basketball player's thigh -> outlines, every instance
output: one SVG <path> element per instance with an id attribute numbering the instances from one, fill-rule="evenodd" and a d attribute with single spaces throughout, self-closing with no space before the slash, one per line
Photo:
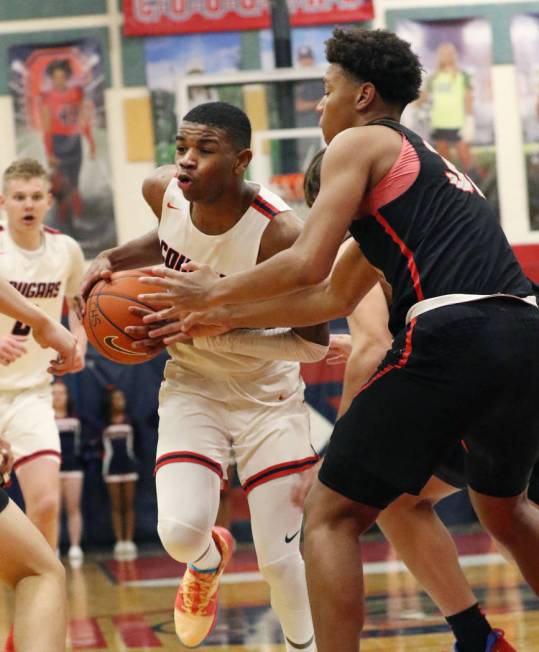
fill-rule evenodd
<path id="1" fill-rule="evenodd" d="M 23 391 L 14 398 L 10 411 L 10 417 L 3 434 L 10 441 L 16 462 L 34 455 L 44 453 L 56 459 L 60 458 L 60 442 L 58 430 L 55 422 L 50 385 Z"/>
<path id="2" fill-rule="evenodd" d="M 237 465 L 238 476 L 244 490 L 249 492 L 256 487 L 278 477 L 299 473 L 309 468 L 317 461 L 318 457 L 311 444 L 309 412 L 303 398 L 303 391 L 299 389 L 280 404 L 264 405 L 248 401 L 238 417 L 233 439 L 233 450 Z"/>
<path id="3" fill-rule="evenodd" d="M 225 402 L 214 400 L 209 380 L 208 396 L 191 391 L 188 386 L 165 381 L 162 386 L 159 396 L 159 420 L 157 454 L 157 468 L 164 464 L 185 462 L 205 465 L 222 477 L 226 472 L 230 459 L 231 443 L 226 428 L 228 416 Z"/>
<path id="4" fill-rule="evenodd" d="M 445 384 L 427 380 L 412 367 L 392 368 L 361 392 L 335 426 L 320 473 L 320 480 L 327 486 L 348 498 L 382 509 L 404 492 L 418 495 L 435 470 L 458 440 L 459 429 L 451 396 Z"/>

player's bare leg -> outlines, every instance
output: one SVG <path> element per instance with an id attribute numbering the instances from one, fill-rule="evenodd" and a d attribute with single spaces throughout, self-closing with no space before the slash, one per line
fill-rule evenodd
<path id="1" fill-rule="evenodd" d="M 17 476 L 24 498 L 27 516 L 45 537 L 51 548 L 56 549 L 58 538 L 60 481 L 58 460 L 41 457 L 27 462 L 17 468 Z"/>
<path id="2" fill-rule="evenodd" d="M 12 501 L 0 515 L 0 557 L 3 561 L 0 573 L 1 579 L 15 588 L 14 641 L 17 652 L 59 652 L 65 650 L 66 628 L 66 611 L 65 576 L 63 567 L 57 559 L 44 538 L 28 520 L 17 506 Z"/>
<path id="3" fill-rule="evenodd" d="M 378 517 L 379 510 L 348 499 L 335 492 L 316 481 L 307 499 L 304 552 L 308 587 L 318 652 L 358 652 L 359 638 L 364 622 L 364 611 L 363 596 L 364 592 L 360 537 Z"/>
<path id="4" fill-rule="evenodd" d="M 473 594 L 458 562 L 458 554 L 452 537 L 435 512 L 434 505 L 443 498 L 459 490 L 435 477 L 432 477 L 419 496 L 403 495 L 380 513 L 377 522 L 383 532 L 395 547 L 404 563 L 437 605 L 444 616 L 450 616 L 467 609 L 478 601 Z"/>
<path id="5" fill-rule="evenodd" d="M 528 499 L 524 493 L 513 498 L 497 498 L 480 494 L 470 489 L 469 491 L 473 506 L 482 524 L 497 541 L 508 550 L 518 565 L 525 579 L 535 593 L 539 596 L 539 557 L 537 553 L 539 546 L 539 512 Z"/>

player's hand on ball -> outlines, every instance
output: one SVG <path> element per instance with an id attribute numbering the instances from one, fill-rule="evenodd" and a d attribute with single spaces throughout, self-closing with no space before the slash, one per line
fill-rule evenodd
<path id="1" fill-rule="evenodd" d="M 27 338 L 28 337 L 9 334 L 0 338 L 0 364 L 6 366 L 16 361 L 20 357 L 25 354 L 27 350 L 24 345 Z"/>
<path id="2" fill-rule="evenodd" d="M 200 337 L 208 337 L 221 335 L 231 329 L 220 324 L 193 324 L 189 331 L 185 332 L 185 322 L 180 319 L 175 321 L 172 321 L 163 326 L 150 325 L 151 329 L 149 333 L 150 337 L 162 338 L 163 342 L 168 346 L 177 343 L 191 343 L 193 338 Z M 190 313 L 194 316 L 202 313 Z"/>
<path id="3" fill-rule="evenodd" d="M 154 320 L 177 318 L 187 311 L 201 310 L 211 306 L 211 290 L 219 280 L 220 276 L 207 265 L 200 265 L 192 261 L 183 264 L 180 271 L 160 267 L 152 269 L 152 276 L 142 277 L 140 281 L 156 286 L 156 293 L 139 295 L 138 299 L 155 307 L 168 306 L 161 310 L 154 316 Z"/>
<path id="4" fill-rule="evenodd" d="M 112 273 L 110 261 L 106 256 L 100 255 L 95 258 L 90 265 L 83 278 L 80 289 L 80 294 L 84 301 L 86 300 L 91 289 L 95 284 L 97 282 L 102 279 L 109 280 Z"/>
<path id="5" fill-rule="evenodd" d="M 155 336 L 151 337 L 151 328 L 164 326 L 165 322 L 159 322 L 152 326 L 145 324 L 141 322 L 141 325 L 133 325 L 125 327 L 125 332 L 135 340 L 131 345 L 133 349 L 161 349 L 165 347 L 162 337 Z M 130 306 L 128 309 L 131 314 L 141 318 L 154 314 L 151 310 L 134 306 Z"/>

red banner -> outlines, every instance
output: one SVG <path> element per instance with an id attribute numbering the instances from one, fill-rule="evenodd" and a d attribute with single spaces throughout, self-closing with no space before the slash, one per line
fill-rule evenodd
<path id="1" fill-rule="evenodd" d="M 124 0 L 124 34 L 130 36 L 177 34 L 199 32 L 231 31 L 270 28 L 269 0 Z M 362 21 L 373 18 L 373 0 L 288 0 L 291 25 L 302 26 Z"/>

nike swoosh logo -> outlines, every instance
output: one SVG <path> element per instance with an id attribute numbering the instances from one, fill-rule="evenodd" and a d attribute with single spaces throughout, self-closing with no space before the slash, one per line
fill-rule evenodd
<path id="1" fill-rule="evenodd" d="M 300 532 L 300 530 L 299 530 L 290 537 L 286 534 L 285 535 L 285 543 L 287 544 L 291 542 Z"/>
<path id="2" fill-rule="evenodd" d="M 179 207 L 174 206 L 171 201 L 167 202 L 167 207 L 172 209 L 179 210 L 180 210 Z"/>
<path id="3" fill-rule="evenodd" d="M 126 354 L 136 356 L 142 356 L 146 353 L 136 351 L 131 349 L 127 349 L 119 345 L 114 341 L 118 339 L 118 336 L 105 336 L 104 341 L 105 345 L 114 350 Z"/>

